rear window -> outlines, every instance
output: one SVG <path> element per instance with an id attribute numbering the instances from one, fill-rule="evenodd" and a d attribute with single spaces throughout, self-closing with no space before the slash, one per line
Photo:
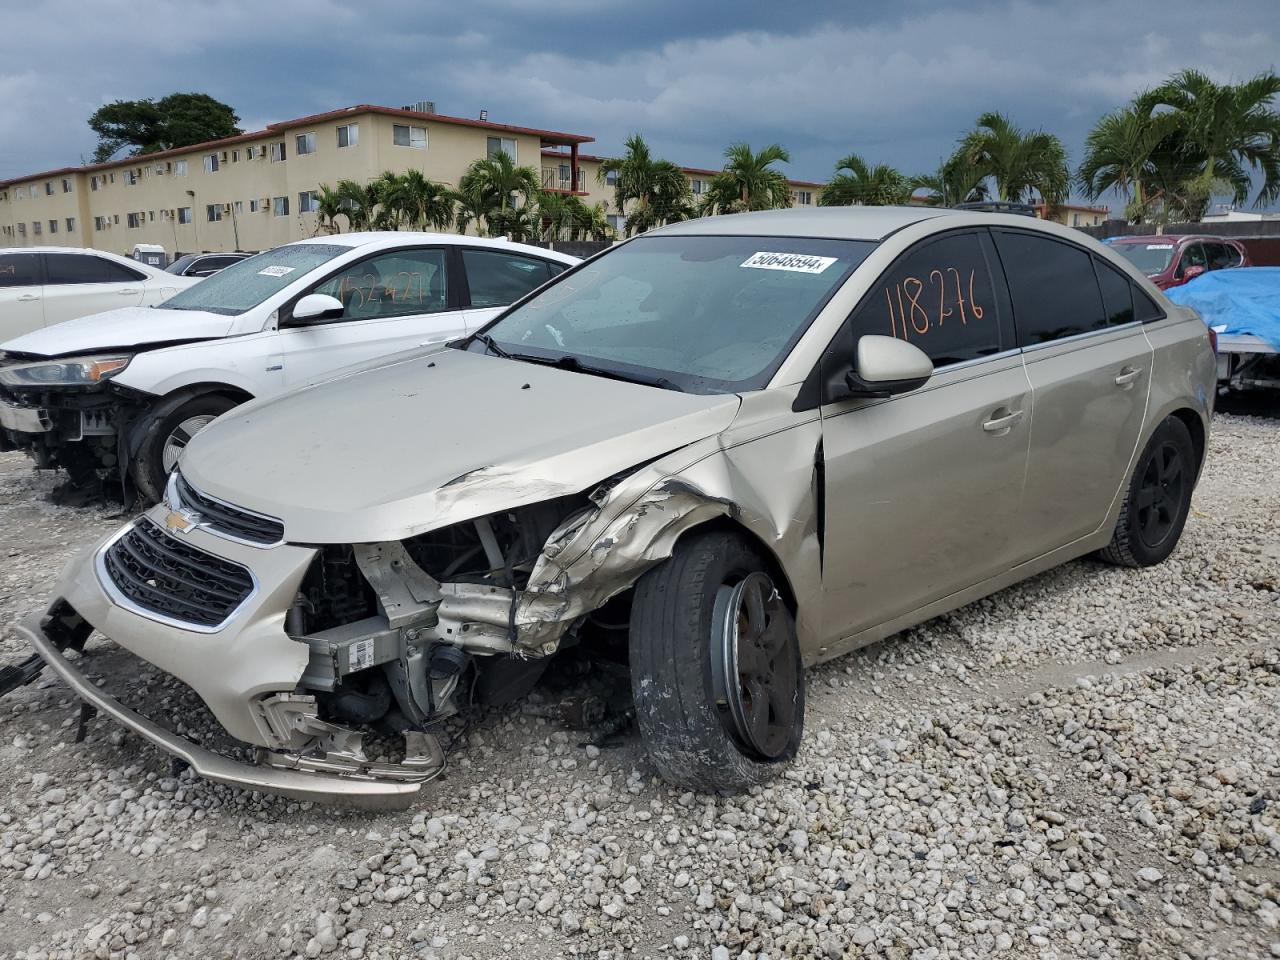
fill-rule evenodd
<path id="1" fill-rule="evenodd" d="M 1153 276 L 1163 272 L 1169 265 L 1176 250 L 1176 244 L 1169 242 L 1154 242 L 1150 243 L 1113 243 L 1111 249 L 1131 262 L 1146 275 Z"/>
<path id="2" fill-rule="evenodd" d="M 326 263 L 351 251 L 348 246 L 305 243 L 296 243 L 275 248 L 238 262 L 188 288 L 162 304 L 164 308 L 207 312 L 224 315 L 237 315 L 250 310 Z"/>
<path id="3" fill-rule="evenodd" d="M 1080 334 L 1107 326 L 1098 282 L 1095 278 L 1091 255 L 1082 249 L 1053 239 L 1019 232 L 994 230 L 997 249 L 1004 268 L 1013 304 L 1014 318 L 1020 343 L 1025 346 L 1052 341 Z"/>

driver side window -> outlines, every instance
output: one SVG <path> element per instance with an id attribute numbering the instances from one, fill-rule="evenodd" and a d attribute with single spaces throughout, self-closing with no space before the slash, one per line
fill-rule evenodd
<path id="1" fill-rule="evenodd" d="M 1001 341 L 998 309 L 983 246 L 977 233 L 958 233 L 927 241 L 906 253 L 875 282 L 850 320 L 854 338 L 869 334 L 891 336 L 913 343 L 929 355 L 936 368 L 1001 352 Z"/>
<path id="2" fill-rule="evenodd" d="M 1191 245 L 1184 251 L 1178 269 L 1178 277 L 1184 276 L 1188 268 L 1197 266 L 1207 269 L 1208 263 L 1203 244 L 1196 243 Z"/>
<path id="3" fill-rule="evenodd" d="M 390 251 L 349 265 L 308 292 L 331 296 L 343 302 L 344 310 L 341 320 L 381 319 L 438 312 L 448 309 L 447 251 L 441 248 Z"/>

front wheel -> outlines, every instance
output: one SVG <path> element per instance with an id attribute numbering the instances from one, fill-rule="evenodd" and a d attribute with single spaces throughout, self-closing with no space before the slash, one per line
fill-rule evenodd
<path id="1" fill-rule="evenodd" d="M 739 791 L 775 776 L 797 753 L 803 730 L 805 696 L 803 671 L 794 619 L 758 549 L 732 532 L 695 533 L 678 544 L 671 558 L 644 575 L 635 588 L 630 629 L 630 663 L 637 722 L 649 754 L 664 779 L 679 786 L 706 791 Z"/>
<path id="2" fill-rule="evenodd" d="M 157 502 L 162 498 L 168 476 L 176 464 L 187 443 L 201 430 L 220 415 L 238 405 L 233 399 L 218 395 L 204 395 L 192 398 L 146 425 L 144 437 L 133 464 L 133 477 L 140 491 L 151 502 Z"/>
<path id="3" fill-rule="evenodd" d="M 1120 565 L 1134 567 L 1154 565 L 1164 561 L 1177 545 L 1188 515 L 1198 464 L 1190 432 L 1180 419 L 1170 416 L 1157 427 L 1137 461 L 1111 541 L 1099 554 L 1102 559 Z"/>

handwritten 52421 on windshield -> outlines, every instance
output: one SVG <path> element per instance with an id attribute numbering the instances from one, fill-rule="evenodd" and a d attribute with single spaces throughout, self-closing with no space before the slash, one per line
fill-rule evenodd
<path id="1" fill-rule="evenodd" d="M 986 309 L 977 302 L 974 294 L 975 270 L 971 269 L 965 274 L 955 267 L 933 268 L 924 280 L 915 276 L 906 276 L 896 283 L 884 285 L 883 293 L 888 309 L 892 336 L 910 341 L 911 335 L 924 336 L 944 326 L 948 318 L 966 326 L 970 319 L 982 320 Z"/>

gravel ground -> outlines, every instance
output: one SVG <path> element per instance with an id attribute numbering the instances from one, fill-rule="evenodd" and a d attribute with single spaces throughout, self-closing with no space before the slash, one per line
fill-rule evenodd
<path id="1" fill-rule="evenodd" d="M 1138 572 L 1080 561 L 812 672 L 808 735 L 796 765 L 776 783 L 740 797 L 684 795 L 657 782 L 632 732 L 599 749 L 525 705 L 483 716 L 413 811 L 381 815 L 346 813 L 235 791 L 172 773 L 165 756 L 100 718 L 75 745 L 76 704 L 57 680 L 44 679 L 0 701 L 0 959 L 101 957 L 595 958 L 960 957 L 1179 957 L 1236 960 L 1280 955 L 1280 420 L 1219 415 L 1207 467 L 1181 547 L 1163 567 Z M 40 605 L 58 568 L 82 545 L 118 524 L 106 508 L 57 508 L 46 503 L 55 478 L 33 474 L 21 456 L 0 455 L 0 623 Z M 166 680 L 105 648 L 89 657 L 89 670 L 197 728 L 203 719 Z M 0 663 L 25 654 L 11 633 L 4 635 Z"/>

